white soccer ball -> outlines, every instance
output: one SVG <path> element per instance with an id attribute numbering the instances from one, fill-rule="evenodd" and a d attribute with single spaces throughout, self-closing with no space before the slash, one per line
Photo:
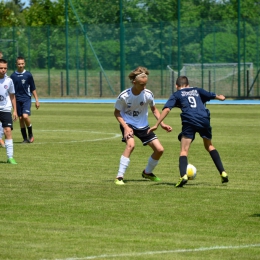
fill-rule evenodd
<path id="1" fill-rule="evenodd" d="M 197 170 L 195 166 L 191 164 L 188 164 L 187 166 L 186 173 L 188 177 L 189 180 L 193 180 L 195 179 Z"/>

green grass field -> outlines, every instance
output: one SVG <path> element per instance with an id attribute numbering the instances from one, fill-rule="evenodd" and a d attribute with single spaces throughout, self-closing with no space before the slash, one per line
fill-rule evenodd
<path id="1" fill-rule="evenodd" d="M 136 139 L 136 147 L 125 177 L 126 186 L 116 186 L 113 182 L 118 169 L 119 159 L 124 148 L 118 124 L 113 115 L 113 104 L 42 104 L 38 111 L 33 108 L 32 120 L 35 138 L 35 144 L 20 144 L 21 138 L 18 121 L 15 123 L 13 133 L 15 158 L 18 165 L 6 165 L 6 151 L 0 147 L 1 178 L 0 197 L 0 259 L 46 260 L 121 259 L 161 259 L 165 260 L 180 259 L 228 259 L 260 259 L 260 230 L 259 147 L 260 111 L 259 106 L 217 105 L 207 105 L 211 112 L 213 132 L 213 144 L 218 149 L 230 180 L 228 184 L 221 184 L 217 171 L 210 157 L 204 149 L 201 138 L 197 135 L 189 153 L 189 162 L 197 166 L 197 177 L 183 188 L 176 189 L 174 185 L 179 178 L 178 164 L 179 150 L 178 134 L 181 128 L 178 108 L 173 109 L 165 121 L 173 127 L 173 133 L 167 133 L 159 128 L 156 133 L 165 149 L 164 154 L 154 173 L 162 179 L 158 184 L 142 179 L 141 174 L 151 153 L 151 148 L 142 146 L 140 141 Z M 155 120 L 150 113 L 150 125 L 154 124 Z"/>

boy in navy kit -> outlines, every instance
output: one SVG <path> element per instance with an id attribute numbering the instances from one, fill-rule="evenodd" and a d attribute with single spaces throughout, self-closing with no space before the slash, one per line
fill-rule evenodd
<path id="1" fill-rule="evenodd" d="M 212 137 L 210 122 L 210 111 L 205 107 L 205 103 L 213 99 L 224 101 L 225 100 L 225 96 L 206 91 L 202 88 L 190 87 L 187 76 L 180 76 L 176 82 L 177 91 L 171 95 L 171 96 L 164 106 L 163 110 L 160 117 L 154 126 L 149 129 L 148 132 L 155 131 L 160 123 L 168 114 L 173 107 L 178 107 L 181 109 L 182 131 L 179 135 L 178 138 L 181 143 L 181 148 L 179 160 L 180 179 L 176 186 L 177 187 L 181 187 L 188 182 L 188 178 L 186 172 L 188 161 L 188 153 L 191 143 L 195 138 L 196 131 L 198 132 L 203 139 L 205 149 L 208 151 L 220 175 L 222 183 L 228 182 L 228 176 L 224 169 L 220 156 L 218 152 L 213 145 L 211 141 Z"/>
<path id="2" fill-rule="evenodd" d="M 30 72 L 25 70 L 25 59 L 22 57 L 17 57 L 16 62 L 17 70 L 10 76 L 12 79 L 14 84 L 17 106 L 17 112 L 19 119 L 22 137 L 23 137 L 23 143 L 33 143 L 34 139 L 30 117 L 31 113 L 31 96 L 33 95 L 35 99 L 35 105 L 38 110 L 40 105 L 39 103 L 35 85 L 33 77 Z M 28 136 L 27 134 L 26 127 L 28 131 Z"/>

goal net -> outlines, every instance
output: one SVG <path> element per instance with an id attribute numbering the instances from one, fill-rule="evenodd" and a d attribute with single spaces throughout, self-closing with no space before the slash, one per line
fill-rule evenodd
<path id="1" fill-rule="evenodd" d="M 209 63 L 199 64 L 197 63 L 193 64 L 185 63 L 180 71 L 180 76 L 187 76 L 189 80 L 190 86 L 197 87 L 201 87 L 209 91 L 220 93 L 227 96 L 233 97 L 238 96 L 238 92 L 242 96 L 247 96 L 248 87 L 250 87 L 253 81 L 253 63 L 240 63 L 240 91 L 238 88 L 239 76 L 238 69 L 238 63 Z M 178 76 L 178 72 L 170 65 L 167 66 L 169 76 L 167 77 L 169 80 L 169 87 L 172 92 L 176 91 L 175 87 L 175 83 Z"/>

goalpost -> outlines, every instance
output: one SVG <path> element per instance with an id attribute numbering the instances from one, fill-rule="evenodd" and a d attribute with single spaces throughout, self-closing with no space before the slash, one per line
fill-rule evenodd
<path id="1" fill-rule="evenodd" d="M 209 91 L 216 92 L 223 94 L 227 96 L 237 96 L 238 90 L 238 63 L 206 63 L 202 64 L 198 63 L 184 63 L 180 73 L 181 76 L 187 76 L 189 80 L 190 86 L 197 87 L 201 87 Z M 253 64 L 251 61 L 246 63 L 241 63 L 240 65 L 241 89 L 241 93 L 246 96 L 251 85 L 253 81 Z M 167 67 L 169 75 L 168 77 L 170 91 L 175 92 L 175 83 L 178 76 L 178 71 L 174 70 L 173 66 L 169 65 Z"/>

